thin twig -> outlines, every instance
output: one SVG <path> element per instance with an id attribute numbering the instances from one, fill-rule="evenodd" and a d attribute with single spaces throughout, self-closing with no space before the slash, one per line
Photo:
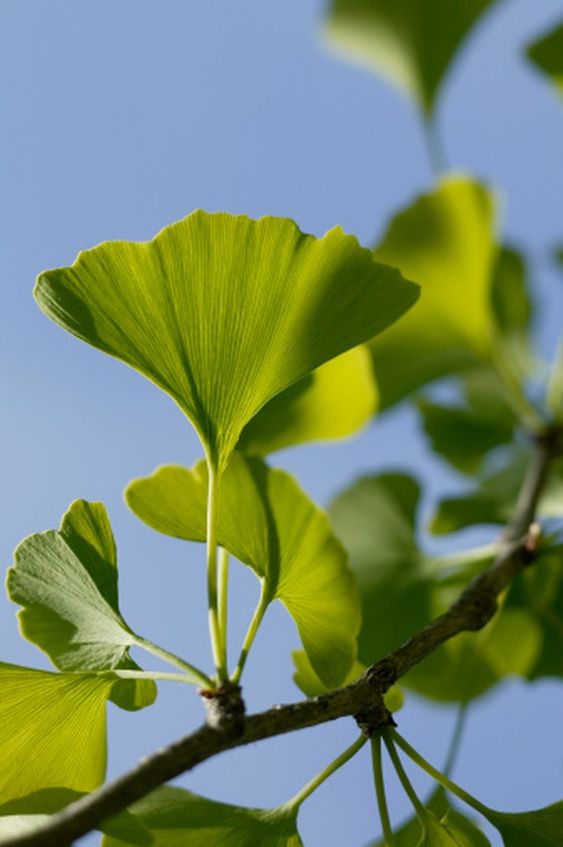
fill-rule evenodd
<path id="1" fill-rule="evenodd" d="M 128 772 L 68 806 L 35 831 L 2 842 L 3 847 L 68 847 L 77 839 L 98 827 L 101 822 L 120 812 L 158 787 L 224 751 L 347 716 L 369 713 L 371 730 L 388 724 L 390 716 L 383 702 L 383 695 L 391 685 L 446 641 L 462 632 L 481 630 L 495 614 L 498 596 L 535 557 L 535 535 L 530 531 L 551 461 L 562 452 L 561 431 L 551 430 L 537 439 L 531 462 L 520 492 L 513 521 L 507 528 L 502 550 L 490 569 L 475 577 L 448 610 L 398 648 L 369 668 L 360 679 L 351 685 L 314 698 L 287 705 L 275 706 L 264 712 L 245 717 L 242 727 L 222 730 L 205 725 L 193 733 L 150 755 Z"/>

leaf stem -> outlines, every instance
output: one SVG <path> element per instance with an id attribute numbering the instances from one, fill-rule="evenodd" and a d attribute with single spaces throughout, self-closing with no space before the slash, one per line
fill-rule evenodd
<path id="1" fill-rule="evenodd" d="M 169 651 L 140 636 L 135 635 L 135 644 L 149 653 L 168 663 L 184 670 L 191 679 L 193 684 L 201 685 L 207 688 L 214 688 L 213 680 L 201 670 Z"/>
<path id="2" fill-rule="evenodd" d="M 211 644 L 213 657 L 219 683 L 227 681 L 228 677 L 226 654 L 226 645 L 222 636 L 218 607 L 217 536 L 218 499 L 219 487 L 219 474 L 210 462 L 208 465 L 208 490 L 207 513 L 207 578 L 209 627 Z"/>
<path id="3" fill-rule="evenodd" d="M 427 817 L 427 810 L 418 797 L 403 767 L 396 749 L 391 735 L 387 729 L 383 729 L 381 733 L 396 772 L 403 787 L 416 812 L 418 817 L 423 824 Z"/>
<path id="4" fill-rule="evenodd" d="M 421 118 L 425 145 L 431 172 L 434 178 L 439 178 L 447 168 L 445 156 L 437 124 L 436 118 L 425 113 L 422 113 Z"/>
<path id="5" fill-rule="evenodd" d="M 491 813 L 491 810 L 455 783 L 448 777 L 436 769 L 428 762 L 403 738 L 395 730 L 391 730 L 391 736 L 393 740 L 411 759 L 414 762 L 442 786 L 467 804 L 486 817 Z"/>
<path id="6" fill-rule="evenodd" d="M 364 746 L 368 739 L 362 734 L 357 740 L 303 787 L 293 798 L 283 805 L 283 808 L 289 810 L 297 810 L 308 797 L 337 770 L 348 761 Z"/>
<path id="7" fill-rule="evenodd" d="M 101 676 L 106 675 L 109 677 L 114 676 L 125 679 L 154 680 L 170 681 L 175 682 L 180 682 L 188 684 L 194 684 L 191 675 L 186 674 L 150 671 L 122 669 L 115 669 L 115 670 L 99 672 Z"/>
<path id="8" fill-rule="evenodd" d="M 236 684 L 239 682 L 241 676 L 249 653 L 266 611 L 270 602 L 270 594 L 264 578 L 261 582 L 261 589 L 259 601 L 249 625 L 244 639 L 237 665 L 231 677 L 231 681 Z"/>
<path id="9" fill-rule="evenodd" d="M 386 799 L 382 766 L 381 747 L 381 733 L 375 733 L 371 739 L 372 764 L 375 788 L 379 813 L 381 822 L 384 840 L 387 847 L 394 847 L 395 841 L 390 821 Z"/>
<path id="10" fill-rule="evenodd" d="M 219 583 L 218 606 L 219 625 L 220 625 L 222 641 L 224 645 L 225 655 L 225 664 L 228 668 L 227 654 L 228 636 L 228 594 L 229 572 L 229 553 L 225 548 L 221 548 L 219 555 Z"/>

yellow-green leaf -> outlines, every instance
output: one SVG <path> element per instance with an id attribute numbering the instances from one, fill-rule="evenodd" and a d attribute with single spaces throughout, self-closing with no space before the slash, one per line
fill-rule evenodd
<path id="1" fill-rule="evenodd" d="M 140 668 L 129 656 L 129 649 L 135 642 L 135 636 L 121 615 L 118 605 L 118 578 L 116 546 L 104 504 L 76 500 L 63 517 L 60 528 L 32 535 L 24 540 L 15 550 L 14 565 L 8 570 L 7 587 L 9 598 L 24 607 L 18 614 L 22 635 L 47 653 L 57 667 L 66 671 L 136 670 Z M 113 688 L 112 699 L 123 708 L 136 709 L 151 704 L 157 695 L 154 680 L 122 679 Z"/>
<path id="2" fill-rule="evenodd" d="M 415 389 L 432 380 L 483 361 L 489 362 L 493 354 L 496 324 L 492 306 L 491 290 L 495 255 L 493 198 L 485 187 L 465 178 L 445 178 L 432 193 L 422 196 L 394 218 L 375 253 L 377 259 L 395 266 L 421 284 L 421 299 L 414 309 L 398 324 L 370 343 L 383 408 L 393 405 Z"/>
<path id="3" fill-rule="evenodd" d="M 477 20 L 495 0 L 464 0 L 458 3 L 447 0 L 333 0 L 326 26 L 329 41 L 352 58 L 380 73 L 405 92 L 428 114 L 432 111 L 440 87 L 460 45 Z"/>
<path id="4" fill-rule="evenodd" d="M 303 847 L 297 828 L 296 812 L 281 808 L 271 810 L 251 809 L 212 801 L 179 788 L 166 787 L 157 789 L 130 809 L 134 817 L 138 818 L 153 836 L 153 847 L 224 847 L 260 847 Z M 120 838 L 104 836 L 102 847 L 125 847 L 133 843 L 124 831 Z"/>
<path id="5" fill-rule="evenodd" d="M 399 318 L 417 300 L 418 288 L 403 279 L 398 271 L 375 263 L 371 254 L 338 227 L 319 239 L 302 233 L 289 219 L 266 217 L 255 221 L 246 217 L 198 212 L 162 230 L 150 243 L 110 242 L 80 254 L 73 266 L 41 273 L 35 291 L 39 305 L 51 317 L 75 335 L 131 365 L 171 395 L 196 428 L 212 467 L 222 471 L 245 426 L 269 400 L 327 361 L 369 339 Z"/>
<path id="6" fill-rule="evenodd" d="M 354 580 L 347 566 L 347 556 L 333 533 L 325 513 L 312 502 L 288 473 L 268 467 L 260 458 L 246 457 L 235 451 L 220 483 L 217 531 L 218 542 L 238 559 L 251 567 L 266 584 L 269 600 L 280 599 L 296 622 L 305 649 L 316 672 L 327 685 L 333 687 L 341 682 L 350 670 L 356 654 L 356 638 L 360 624 L 359 602 Z M 205 462 L 201 461 L 190 470 L 176 466 L 162 466 L 150 476 L 133 481 L 128 487 L 125 494 L 128 506 L 148 525 L 165 534 L 191 541 L 206 541 L 207 470 Z"/>
<path id="7" fill-rule="evenodd" d="M 2 753 L 0 760 L 0 804 L 48 788 L 66 788 L 81 792 L 91 791 L 103 781 L 106 767 L 106 703 L 111 694 L 116 678 L 82 674 L 59 674 L 29 669 L 0 662 L 0 746 Z"/>
<path id="8" fill-rule="evenodd" d="M 375 414 L 377 406 L 377 389 L 369 352 L 365 346 L 359 346 L 328 362 L 271 400 L 250 422 L 243 431 L 237 447 L 250 454 L 264 455 L 289 446 L 313 440 L 333 440 L 352 435 L 365 425 Z"/>

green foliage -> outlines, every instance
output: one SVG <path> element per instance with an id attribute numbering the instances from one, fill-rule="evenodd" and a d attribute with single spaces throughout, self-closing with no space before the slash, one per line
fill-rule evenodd
<path id="1" fill-rule="evenodd" d="M 346 564 L 345 552 L 333 534 L 324 513 L 313 504 L 288 473 L 270 468 L 261 460 L 234 453 L 222 479 L 219 500 L 218 543 L 253 569 L 264 585 L 265 603 L 280 599 L 297 624 L 304 647 L 316 672 L 328 686 L 337 686 L 349 672 L 356 655 L 356 636 L 360 623 L 359 603 L 355 585 Z M 206 540 L 207 471 L 205 462 L 201 461 L 191 470 L 175 466 L 162 467 L 150 476 L 132 482 L 126 492 L 127 502 L 134 512 L 151 527 L 172 536 L 202 542 Z"/>
<path id="2" fill-rule="evenodd" d="M 152 241 L 144 243 L 110 242 L 81 253 L 73 266 L 40 274 L 35 295 L 43 311 L 69 331 L 98 348 L 130 364 L 170 394 L 194 425 L 213 469 L 222 471 L 245 426 L 269 400 L 327 361 L 379 333 L 398 318 L 416 301 L 418 288 L 402 279 L 398 271 L 376 264 L 354 237 L 345 235 L 338 226 L 319 240 L 303 233 L 288 219 L 268 217 L 255 221 L 246 217 L 198 211 L 161 231 Z"/>
<path id="3" fill-rule="evenodd" d="M 41 273 L 34 292 L 42 311 L 71 333 L 138 370 L 171 397 L 197 430 L 205 456 L 191 470 L 170 464 L 130 483 L 124 496 L 132 511 L 151 528 L 174 538 L 206 544 L 210 635 L 215 668 L 209 675 L 133 631 L 119 611 L 116 544 L 104 505 L 76 500 L 57 529 L 31 535 L 18 546 L 7 580 L 8 597 L 20 605 L 20 633 L 48 655 L 60 674 L 0 663 L 0 840 L 41 827 L 51 815 L 99 786 L 106 775 L 106 702 L 134 711 L 154 702 L 161 679 L 204 686 L 206 698 L 223 686 L 234 692 L 268 605 L 279 599 L 296 623 L 304 650 L 294 651 L 295 684 L 311 699 L 356 680 L 372 665 L 451 607 L 461 591 L 505 549 L 501 537 L 483 547 L 441 556 L 429 553 L 420 532 L 421 485 L 409 474 L 397 471 L 364 476 L 338 495 L 326 514 L 311 501 L 292 476 L 265 463 L 266 455 L 303 442 L 349 438 L 381 411 L 412 400 L 433 452 L 470 479 L 458 495 L 441 498 L 429 528 L 437 536 L 480 525 L 505 526 L 513 519 L 530 461 L 531 443 L 553 439 L 563 418 L 563 344 L 548 370 L 531 343 L 534 314 L 526 263 L 519 250 L 502 244 L 496 225 L 496 201 L 490 189 L 469 176 L 446 176 L 391 219 L 377 248 L 368 250 L 336 226 L 321 239 L 302 233 L 290 219 L 195 212 L 144 243 L 108 242 L 80 254 L 72 266 Z M 527 679 L 563 676 L 563 578 L 562 574 L 563 458 L 559 457 L 538 484 L 537 518 L 549 522 L 528 538 L 535 560 L 498 599 L 500 610 L 484 628 L 446 641 L 410 670 L 400 684 L 436 701 L 466 705 L 512 674 Z M 430 143 L 439 92 L 461 43 L 494 0 L 333 0 L 327 19 L 328 39 L 405 90 L 417 105 Z M 491 810 L 430 765 L 396 733 L 385 728 L 372 736 L 372 764 L 385 841 L 400 847 L 486 847 L 490 842 L 476 825 L 449 802 L 448 791 L 497 827 L 507 847 L 556 847 L 563 842 L 563 802 L 532 812 L 508 813 Z M 214 845 L 300 847 L 297 816 L 301 803 L 366 743 L 361 737 L 284 805 L 272 810 L 242 808 L 206 799 L 179 788 L 161 787 L 102 826 L 104 847 Z M 231 676 L 227 664 L 228 554 L 252 569 L 261 583 L 260 597 Z M 391 835 L 381 763 L 381 737 L 416 814 Z M 563 90 L 563 26 L 528 48 L 531 60 Z M 426 804 L 420 802 L 404 771 L 395 744 L 439 784 Z M 144 649 L 182 672 L 143 671 L 129 655 L 132 647 Z M 393 684 L 384 698 L 393 713 L 403 707 L 403 689 Z M 449 378 L 449 402 L 437 401 L 433 383 Z"/>
<path id="4" fill-rule="evenodd" d="M 333 0 L 326 26 L 329 39 L 353 59 L 371 67 L 402 89 L 427 113 L 432 112 L 441 85 L 460 44 L 478 19 L 495 0 L 466 0 L 462 3 L 452 3 L 446 0 L 345 0 Z"/>
<path id="5" fill-rule="evenodd" d="M 132 815 L 140 821 L 151 834 L 153 847 L 199 847 L 204 844 L 213 847 L 227 844 L 231 847 L 253 847 L 262 844 L 272 847 L 302 847 L 302 842 L 297 830 L 295 810 L 281 808 L 272 810 L 249 809 L 211 801 L 179 788 L 165 787 L 159 789 L 132 807 Z M 124 831 L 120 837 L 104 836 L 103 847 L 125 847 L 134 843 Z"/>
<path id="6" fill-rule="evenodd" d="M 557 88 L 559 94 L 563 94 L 563 23 L 562 23 L 528 46 L 527 51 L 528 56 L 532 61 L 542 72 L 550 77 Z"/>
<path id="7" fill-rule="evenodd" d="M 79 500 L 74 502 L 63 517 L 60 529 L 33 535 L 23 541 L 14 553 L 14 566 L 8 571 L 7 588 L 10 599 L 24 607 L 19 614 L 21 634 L 46 652 L 57 667 L 66 671 L 140 670 L 128 652 L 137 639 L 122 617 L 118 607 L 117 582 L 117 556 L 114 538 L 104 505 Z M 124 708 L 135 709 L 150 705 L 156 697 L 156 686 L 152 680 L 123 680 L 112 690 L 112 700 Z"/>

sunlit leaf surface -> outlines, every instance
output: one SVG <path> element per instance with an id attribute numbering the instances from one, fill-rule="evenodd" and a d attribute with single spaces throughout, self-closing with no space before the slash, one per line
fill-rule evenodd
<path id="1" fill-rule="evenodd" d="M 245 457 L 237 452 L 232 457 L 221 482 L 219 497 L 218 542 L 238 559 L 251 567 L 266 583 L 270 599 L 280 599 L 296 622 L 305 649 L 316 672 L 328 686 L 338 685 L 349 672 L 356 655 L 356 637 L 360 623 L 359 603 L 353 578 L 347 566 L 346 554 L 331 530 L 327 517 L 307 496 L 288 473 L 268 467 L 261 459 Z M 207 472 L 205 462 L 201 461 L 191 470 L 176 466 L 164 466 L 150 476 L 133 481 L 126 490 L 127 503 L 144 522 L 165 534 L 192 541 L 206 541 Z"/>
<path id="2" fill-rule="evenodd" d="M 418 289 L 396 270 L 374 263 L 371 253 L 337 227 L 320 239 L 302 233 L 290 219 L 267 217 L 252 221 L 248 217 L 198 211 L 161 231 L 150 243 L 110 242 L 80 254 L 73 266 L 49 271 L 39 277 L 35 292 L 39 305 L 52 318 L 78 337 L 135 367 L 173 397 L 195 426 L 212 466 L 222 470 L 244 427 L 269 400 L 327 361 L 374 336 L 399 318 L 417 299 Z"/>
<path id="3" fill-rule="evenodd" d="M 302 842 L 297 830 L 296 813 L 281 808 L 272 810 L 249 809 L 212 801 L 178 788 L 165 787 L 152 792 L 149 796 L 133 806 L 131 810 L 151 833 L 154 847 L 240 847 L 302 847 Z M 104 836 L 103 847 L 125 847 L 133 842 L 124 835 L 119 838 Z"/>
<path id="4" fill-rule="evenodd" d="M 15 551 L 13 567 L 8 570 L 7 588 L 10 599 L 24 607 L 19 613 L 20 627 L 23 635 L 46 652 L 57 667 L 66 671 L 98 671 L 140 668 L 129 656 L 129 649 L 135 642 L 135 636 L 122 617 L 118 605 L 118 578 L 116 546 L 105 508 L 102 504 L 76 500 L 63 517 L 60 529 L 34 534 L 23 541 Z M 134 709 L 149 705 L 156 698 L 156 686 L 152 680 L 121 680 L 114 688 L 112 699 L 123 708 Z"/>

